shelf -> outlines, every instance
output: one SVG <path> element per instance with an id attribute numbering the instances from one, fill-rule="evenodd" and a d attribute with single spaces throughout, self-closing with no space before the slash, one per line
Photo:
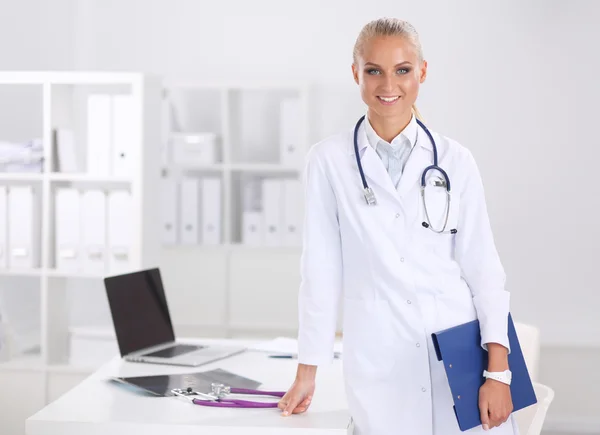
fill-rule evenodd
<path id="1" fill-rule="evenodd" d="M 95 274 L 83 272 L 75 272 L 65 271 L 54 269 L 46 269 L 45 272 L 48 277 L 57 278 L 79 278 L 96 279 L 103 278 L 109 274 Z"/>
<path id="2" fill-rule="evenodd" d="M 242 172 L 259 173 L 293 173 L 295 174 L 303 170 L 300 168 L 287 166 L 283 166 L 279 164 L 275 163 L 236 163 L 230 165 L 232 171 Z"/>
<path id="3" fill-rule="evenodd" d="M 42 372 L 45 370 L 45 366 L 43 362 L 40 354 L 25 354 L 27 355 L 18 356 L 14 358 L 4 362 L 0 362 L 0 371 L 8 370 L 27 371 L 37 371 Z"/>
<path id="4" fill-rule="evenodd" d="M 77 182 L 113 183 L 131 183 L 131 178 L 127 177 L 122 177 L 107 175 L 96 175 L 81 173 L 52 173 L 47 176 L 52 181 Z"/>
<path id="5" fill-rule="evenodd" d="M 40 277 L 43 273 L 43 269 L 0 269 L 0 276 L 15 276 L 36 277 Z"/>
<path id="6" fill-rule="evenodd" d="M 8 173 L 0 173 L 0 181 L 25 181 L 40 182 L 46 179 L 53 181 L 76 182 L 114 183 L 130 183 L 133 181 L 128 177 L 119 177 L 108 175 L 93 175 L 82 173 L 52 173 L 48 174 L 38 173 Z"/>
<path id="7" fill-rule="evenodd" d="M 0 181 L 42 181 L 44 177 L 42 173 L 13 173 L 5 172 L 0 174 Z"/>

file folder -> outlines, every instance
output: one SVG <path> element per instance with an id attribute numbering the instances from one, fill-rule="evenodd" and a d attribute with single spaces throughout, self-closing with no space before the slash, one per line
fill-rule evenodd
<path id="1" fill-rule="evenodd" d="M 80 202 L 80 195 L 79 191 L 73 188 L 58 188 L 55 194 L 55 227 L 56 231 L 55 242 L 56 269 L 65 272 L 79 272 L 82 264 L 80 240 L 81 207 Z"/>
<path id="2" fill-rule="evenodd" d="M 111 145 L 111 133 L 112 129 L 111 114 L 111 95 L 93 94 L 88 97 L 87 106 L 87 171 L 89 174 L 102 175 L 108 175 L 110 171 L 111 157 L 110 159 Z"/>
<path id="3" fill-rule="evenodd" d="M 112 275 L 131 272 L 131 264 L 132 232 L 134 231 L 132 219 L 132 211 L 133 207 L 131 195 L 129 191 L 119 190 L 109 192 L 107 201 L 108 215 L 107 231 L 109 248 L 108 273 Z"/>
<path id="4" fill-rule="evenodd" d="M 126 94 L 121 95 L 116 95 L 112 97 L 111 124 L 112 131 L 111 164 L 112 175 L 121 176 L 131 176 L 133 159 L 131 152 L 135 145 L 136 139 L 136 128 L 137 124 L 135 99 L 132 95 Z"/>
<path id="5" fill-rule="evenodd" d="M 275 178 L 267 178 L 262 181 L 262 200 L 264 231 L 264 237 L 263 241 L 265 246 L 282 246 L 283 232 L 281 226 L 283 215 L 282 205 L 283 181 Z"/>
<path id="6" fill-rule="evenodd" d="M 39 192 L 31 186 L 11 186 L 8 192 L 8 217 L 9 239 L 9 268 L 14 269 L 27 269 L 38 268 L 40 259 L 39 250 L 40 233 Z"/>
<path id="7" fill-rule="evenodd" d="M 465 431 L 481 425 L 479 406 L 479 390 L 486 380 L 483 376 L 483 371 L 487 368 L 488 358 L 487 351 L 481 347 L 481 341 L 479 321 L 475 320 L 431 334 L 438 361 L 443 361 L 445 370 L 453 398 L 455 414 L 461 431 Z M 537 403 L 535 393 L 519 342 L 511 315 L 508 315 L 508 335 L 511 351 L 508 357 L 509 367 L 512 372 L 511 393 L 513 405 L 513 412 Z"/>
<path id="8" fill-rule="evenodd" d="M 198 179 L 185 179 L 180 182 L 180 224 L 180 240 L 182 245 L 196 245 L 200 243 L 200 217 L 199 213 L 200 201 L 200 185 Z"/>
<path id="9" fill-rule="evenodd" d="M 203 245 L 218 245 L 221 241 L 221 180 L 218 178 L 203 178 L 201 181 L 201 210 L 202 214 L 201 221 L 201 240 Z"/>
<path id="10" fill-rule="evenodd" d="M 101 276 L 106 273 L 107 253 L 107 201 L 105 193 L 98 189 L 92 189 L 82 193 L 81 197 L 82 217 L 82 250 L 83 272 L 93 275 L 95 274 Z"/>
<path id="11" fill-rule="evenodd" d="M 160 183 L 161 207 L 161 240 L 164 245 L 176 245 L 178 242 L 178 222 L 179 194 L 179 186 L 176 180 L 163 178 Z"/>

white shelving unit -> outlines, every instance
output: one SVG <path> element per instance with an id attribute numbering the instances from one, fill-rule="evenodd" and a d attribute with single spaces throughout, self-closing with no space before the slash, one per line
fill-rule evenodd
<path id="1" fill-rule="evenodd" d="M 165 128 L 167 132 L 186 133 L 207 132 L 216 133 L 218 149 L 214 163 L 198 165 L 173 164 L 168 152 L 163 153 L 164 177 L 179 180 L 190 177 L 219 176 L 222 185 L 221 242 L 218 246 L 165 244 L 161 260 L 161 270 L 166 283 L 169 301 L 177 332 L 183 335 L 263 336 L 296 332 L 296 310 L 301 246 L 250 246 L 243 243 L 242 236 L 243 186 L 248 179 L 270 178 L 300 180 L 304 169 L 304 157 L 310 145 L 309 104 L 309 84 L 302 82 L 227 82 L 211 83 L 165 79 L 165 94 L 174 114 Z M 281 159 L 281 103 L 290 98 L 299 101 L 299 131 L 297 139 L 300 155 L 291 165 Z M 186 275 L 178 273 L 184 267 Z"/>
<path id="2" fill-rule="evenodd" d="M 39 202 L 40 239 L 34 248 L 40 252 L 40 260 L 37 267 L 29 269 L 0 268 L 0 310 L 2 306 L 2 296 L 21 294 L 22 282 L 34 283 L 40 312 L 30 312 L 26 314 L 39 322 L 39 348 L 0 364 L 0 391 L 12 391 L 18 379 L 20 389 L 26 389 L 33 409 L 54 399 L 70 386 L 78 382 L 96 368 L 69 364 L 69 292 L 73 286 L 73 280 L 80 280 L 101 285 L 103 278 L 112 272 L 108 267 L 104 273 L 73 272 L 57 269 L 55 250 L 55 193 L 59 187 L 72 187 L 79 190 L 96 189 L 107 193 L 117 189 L 127 191 L 131 199 L 130 225 L 132 229 L 127 269 L 131 271 L 158 265 L 160 254 L 160 243 L 157 235 L 158 221 L 156 217 L 157 202 L 156 193 L 160 176 L 160 127 L 162 84 L 160 79 L 136 73 L 80 72 L 0 72 L 0 95 L 11 96 L 4 102 L 14 109 L 14 115 L 6 112 L 13 121 L 0 121 L 0 140 L 20 140 L 38 135 L 43 141 L 43 171 L 36 173 L 0 173 L 0 185 L 6 186 L 9 191 L 15 185 L 35 186 L 40 195 L 36 198 Z M 85 130 L 87 96 L 96 93 L 115 95 L 126 94 L 132 97 L 132 136 L 128 150 L 130 170 L 127 175 L 114 176 L 110 172 L 100 175 L 90 174 L 85 164 L 81 164 L 81 171 L 74 173 L 57 173 L 57 158 L 54 133 L 56 128 L 69 128 L 75 132 L 75 150 L 80 163 L 84 161 L 87 150 Z M 5 410 L 9 404 L 1 399 L 0 406 Z M 7 395 L 6 401 L 12 401 L 11 393 Z M 87 288 L 76 288 L 84 293 Z"/>

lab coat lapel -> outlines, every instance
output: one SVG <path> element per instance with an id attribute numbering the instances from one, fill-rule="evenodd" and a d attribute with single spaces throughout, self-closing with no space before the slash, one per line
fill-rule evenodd
<path id="1" fill-rule="evenodd" d="M 395 187 L 380 157 L 372 146 L 369 144 L 364 124 L 360 126 L 357 138 L 358 142 L 358 146 L 361 164 L 368 184 L 374 192 L 376 197 L 378 196 L 378 190 L 381 189 L 397 200 L 397 195 Z M 353 139 L 350 148 L 353 161 L 356 159 L 353 146 Z"/>
<path id="2" fill-rule="evenodd" d="M 433 155 L 431 150 L 426 147 L 415 144 L 410 156 L 407 162 L 400 180 L 397 191 L 399 196 L 403 197 L 415 187 L 420 185 L 422 173 L 425 169 L 433 163 L 432 157 Z"/>
<path id="3" fill-rule="evenodd" d="M 394 197 L 396 197 L 396 190 L 388 173 L 384 166 L 382 161 L 378 154 L 371 146 L 367 146 L 361 159 L 361 162 L 366 179 L 367 177 L 367 182 L 372 188 L 376 185 L 383 189 L 388 193 Z"/>

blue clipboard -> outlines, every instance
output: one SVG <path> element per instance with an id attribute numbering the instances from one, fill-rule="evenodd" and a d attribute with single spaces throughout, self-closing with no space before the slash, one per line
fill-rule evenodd
<path id="1" fill-rule="evenodd" d="M 432 334 L 432 338 L 438 361 L 443 361 L 454 403 L 454 409 L 460 430 L 465 431 L 481 425 L 479 406 L 479 390 L 486 380 L 483 376 L 483 372 L 488 366 L 488 355 L 486 350 L 481 347 L 481 339 L 479 321 L 475 320 Z M 511 348 L 511 352 L 508 356 L 509 367 L 512 372 L 511 392 L 513 405 L 513 412 L 537 403 L 535 393 L 519 342 L 511 315 L 508 314 L 508 337 Z"/>

